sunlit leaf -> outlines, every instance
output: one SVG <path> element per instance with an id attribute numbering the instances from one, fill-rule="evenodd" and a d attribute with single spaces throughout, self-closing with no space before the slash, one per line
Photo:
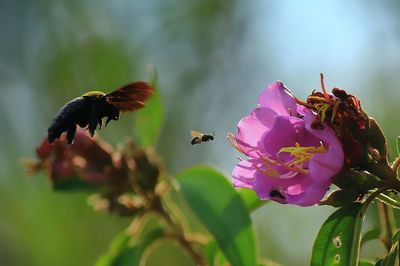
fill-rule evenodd
<path id="1" fill-rule="evenodd" d="M 134 125 L 134 132 L 137 137 L 140 144 L 145 147 L 155 146 L 157 142 L 164 119 L 164 111 L 159 89 L 159 85 L 157 73 L 154 68 L 151 72 L 150 82 L 151 86 L 155 89 L 155 93 L 146 104 L 144 108 L 141 109 L 136 112 L 136 117 Z"/>
<path id="2" fill-rule="evenodd" d="M 357 265 L 360 241 L 360 232 L 363 218 L 361 214 L 362 204 L 358 203 L 354 203 L 343 207 L 335 212 L 325 221 L 320 230 L 314 243 L 312 254 L 311 265 L 314 266 L 342 265 L 351 266 L 355 266 Z"/>
<path id="3" fill-rule="evenodd" d="M 196 167 L 187 170 L 179 174 L 176 178 L 178 182 L 177 189 L 181 191 L 188 204 L 193 210 L 200 220 L 214 237 L 222 251 L 231 264 L 244 266 L 249 265 L 253 266 L 256 265 L 255 244 L 251 221 L 247 209 L 239 195 L 235 191 L 227 179 L 221 174 L 210 168 L 204 167 Z"/>

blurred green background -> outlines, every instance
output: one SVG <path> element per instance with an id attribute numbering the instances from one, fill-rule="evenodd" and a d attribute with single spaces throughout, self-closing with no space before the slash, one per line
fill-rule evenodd
<path id="1" fill-rule="evenodd" d="M 272 81 L 280 78 L 298 97 L 304 97 L 314 89 L 319 89 L 319 73 L 324 72 L 327 87 L 339 86 L 360 97 L 364 108 L 380 122 L 388 137 L 392 156 L 395 136 L 399 135 L 400 65 L 400 6 L 398 1 L 315 1 L 221 1 L 205 0 L 93 1 L 8 0 L 0 2 L 0 222 L 0 265 L 92 265 L 101 253 L 106 250 L 112 237 L 129 225 L 129 219 L 97 213 L 86 204 L 87 194 L 53 192 L 45 175 L 27 176 L 19 163 L 19 159 L 33 157 L 35 148 L 46 134 L 47 128 L 53 116 L 65 102 L 89 90 L 110 91 L 128 82 L 148 78 L 147 67 L 149 63 L 157 67 L 166 114 L 166 119 L 157 148 L 164 160 L 171 175 L 197 163 L 209 163 L 228 175 L 236 162 L 236 151 L 224 140 L 227 132 L 235 132 L 237 121 L 256 106 L 258 94 Z M 252 215 L 260 248 L 259 254 L 286 265 L 308 265 L 313 242 L 320 226 L 333 209 L 320 207 L 302 208 L 271 203 L 258 210 Z M 124 114 L 119 123 L 111 123 L 107 129 L 99 131 L 100 137 L 114 144 L 121 142 L 134 131 L 134 114 Z M 191 147 L 189 131 L 193 129 L 216 133 L 216 141 Z"/>

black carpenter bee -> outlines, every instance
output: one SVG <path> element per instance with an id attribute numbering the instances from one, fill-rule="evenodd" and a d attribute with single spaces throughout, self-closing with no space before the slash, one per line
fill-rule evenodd
<path id="1" fill-rule="evenodd" d="M 48 130 L 48 142 L 51 143 L 60 137 L 63 132 L 67 132 L 67 142 L 70 146 L 74 139 L 76 128 L 76 124 L 83 128 L 87 128 L 91 136 L 93 136 L 98 124 L 100 129 L 102 125 L 102 119 L 107 117 L 105 126 L 112 120 L 118 120 L 120 112 L 133 111 L 144 107 L 144 104 L 154 92 L 153 88 L 145 82 L 139 81 L 124 86 L 108 94 L 98 91 L 93 91 L 86 93 L 81 96 L 74 99 L 64 105 L 55 116 Z"/>
<path id="2" fill-rule="evenodd" d="M 211 134 L 206 134 L 196 131 L 191 131 L 191 134 L 192 138 L 191 143 L 192 145 L 197 144 L 201 144 L 199 143 L 206 142 L 212 140 L 214 140 L 214 132 Z"/>

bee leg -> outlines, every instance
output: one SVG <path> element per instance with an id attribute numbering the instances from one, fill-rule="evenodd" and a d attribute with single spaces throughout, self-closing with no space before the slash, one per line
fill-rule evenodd
<path id="1" fill-rule="evenodd" d="M 70 147 L 72 145 L 74 138 L 76 130 L 76 124 L 73 124 L 69 126 L 67 130 L 67 143 Z"/>
<path id="2" fill-rule="evenodd" d="M 99 130 L 100 130 L 102 126 L 102 121 L 103 123 L 102 118 L 100 118 L 98 122 L 99 126 Z"/>
<path id="3" fill-rule="evenodd" d="M 93 106 L 90 113 L 89 118 L 88 129 L 91 136 L 93 137 L 94 134 L 97 127 L 97 124 L 99 124 L 99 120 L 101 120 L 101 118 L 99 118 L 99 113 L 96 107 L 94 106 Z"/>
<path id="4" fill-rule="evenodd" d="M 48 132 L 48 141 L 49 143 L 53 143 L 56 139 L 60 138 L 60 136 L 62 132 L 50 130 Z"/>
<path id="5" fill-rule="evenodd" d="M 111 117 L 107 117 L 107 119 L 105 125 L 106 127 L 108 124 L 112 119 Z"/>

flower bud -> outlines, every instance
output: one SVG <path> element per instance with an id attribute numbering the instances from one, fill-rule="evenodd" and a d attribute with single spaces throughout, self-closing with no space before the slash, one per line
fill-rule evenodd
<path id="1" fill-rule="evenodd" d="M 384 185 L 384 182 L 376 176 L 368 172 L 363 170 L 353 169 L 347 169 L 342 171 L 334 177 L 333 182 L 335 185 L 344 190 L 356 190 L 362 192 L 366 192 L 372 189 L 378 188 Z"/>
<path id="2" fill-rule="evenodd" d="M 319 205 L 328 205 L 334 207 L 342 207 L 349 204 L 354 202 L 361 196 L 359 191 L 353 190 L 345 190 L 337 189 L 329 194 L 326 198 L 319 203 Z"/>

